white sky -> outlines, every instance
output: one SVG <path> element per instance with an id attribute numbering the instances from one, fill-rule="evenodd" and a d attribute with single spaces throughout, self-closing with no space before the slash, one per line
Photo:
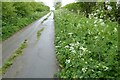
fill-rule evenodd
<path id="1" fill-rule="evenodd" d="M 54 6 L 53 8 L 54 4 L 54 0 L 34 0 L 37 1 L 43 2 L 48 6 L 49 6 L 51 10 L 54 10 Z"/>
<path id="2" fill-rule="evenodd" d="M 75 0 L 62 0 L 62 6 L 66 6 L 64 5 L 75 2 Z"/>
<path id="3" fill-rule="evenodd" d="M 37 0 L 35 1 L 40 1 L 45 3 L 47 5 L 52 9 L 53 9 L 54 3 L 56 1 L 61 1 L 62 2 L 62 6 L 66 5 L 66 4 L 74 2 L 76 0 Z"/>

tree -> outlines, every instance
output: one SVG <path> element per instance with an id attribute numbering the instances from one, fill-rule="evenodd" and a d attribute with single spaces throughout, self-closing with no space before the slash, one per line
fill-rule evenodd
<path id="1" fill-rule="evenodd" d="M 75 2 L 77 3 L 72 3 L 65 6 L 65 8 L 69 9 L 67 10 L 71 10 L 75 12 L 81 11 L 79 12 L 83 13 L 87 18 L 89 15 L 93 10 L 93 8 L 96 4 L 96 2 Z"/>

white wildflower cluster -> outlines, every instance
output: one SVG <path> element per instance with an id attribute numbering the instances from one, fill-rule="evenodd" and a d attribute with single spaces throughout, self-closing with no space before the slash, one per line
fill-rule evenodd
<path id="1" fill-rule="evenodd" d="M 74 33 L 69 33 L 67 34 L 72 35 Z"/>
<path id="2" fill-rule="evenodd" d="M 103 22 L 101 22 L 101 26 L 105 26 L 105 23 Z"/>
<path id="3" fill-rule="evenodd" d="M 74 43 L 69 43 L 71 44 L 69 45 L 74 47 L 75 46 L 79 46 L 80 43 L 78 42 Z"/>
<path id="4" fill-rule="evenodd" d="M 97 65 L 96 64 L 96 68 L 99 68 L 99 66 L 103 66 L 101 67 L 105 70 L 103 71 L 106 71 L 110 68 L 100 63 Z"/>
<path id="5" fill-rule="evenodd" d="M 91 53 L 91 51 L 90 51 L 86 48 L 82 47 L 78 48 L 80 49 L 80 57 L 81 57 L 87 53 Z"/>
<path id="6" fill-rule="evenodd" d="M 89 21 L 86 21 L 87 24 Z"/>
<path id="7" fill-rule="evenodd" d="M 78 27 L 82 26 L 81 25 L 80 22 L 77 26 Z"/>
<path id="8" fill-rule="evenodd" d="M 84 51 L 83 52 L 87 50 L 87 48 L 81 47 L 80 46 L 80 50 Z"/>
<path id="9" fill-rule="evenodd" d="M 71 45 L 69 50 L 73 53 L 77 53 L 76 52 L 73 46 L 72 47 Z"/>
<path id="10" fill-rule="evenodd" d="M 84 55 L 84 53 L 82 52 L 80 52 L 80 57 Z"/>
<path id="11" fill-rule="evenodd" d="M 95 16 L 98 14 L 96 13 L 92 14 Z"/>
<path id="12" fill-rule="evenodd" d="M 61 46 L 56 46 L 54 47 L 59 48 Z"/>
<path id="13" fill-rule="evenodd" d="M 100 18 L 103 18 L 103 16 L 100 16 Z"/>
<path id="14" fill-rule="evenodd" d="M 104 19 L 96 19 L 94 22 L 94 26 L 96 27 L 99 22 L 101 26 L 105 26 L 105 24 L 103 20 Z"/>
<path id="15" fill-rule="evenodd" d="M 95 20 L 94 23 L 95 28 L 96 27 L 98 22 L 98 20 Z"/>
<path id="16" fill-rule="evenodd" d="M 74 48 L 75 44 L 73 43 L 71 43 L 70 46 L 66 45 L 65 48 L 69 49 L 72 53 L 76 53 L 76 52 Z"/>
<path id="17" fill-rule="evenodd" d="M 92 31 L 88 30 L 88 33 L 91 34 L 91 32 Z"/>
<path id="18" fill-rule="evenodd" d="M 109 69 L 107 66 L 102 66 L 105 72 L 106 71 Z"/>
<path id="19" fill-rule="evenodd" d="M 76 53 L 76 50 L 73 50 L 70 52 L 75 53 Z"/>
<path id="20" fill-rule="evenodd" d="M 102 13 L 105 11 L 97 9 L 96 12 L 89 14 L 89 18 L 91 19 L 92 18 L 97 19 L 99 18 L 95 16 L 99 16 L 97 15 L 101 12 Z M 100 14 L 100 18 L 103 18 L 102 14 L 101 16 Z"/>
<path id="21" fill-rule="evenodd" d="M 63 31 L 60 32 L 63 33 Z"/>
<path id="22" fill-rule="evenodd" d="M 98 24 L 93 25 L 96 27 L 97 25 Z"/>
<path id="23" fill-rule="evenodd" d="M 70 59 L 66 60 L 68 59 L 66 59 L 65 63 L 68 64 L 70 63 Z"/>
<path id="24" fill-rule="evenodd" d="M 103 19 L 99 19 L 99 23 L 103 22 Z"/>
<path id="25" fill-rule="evenodd" d="M 98 24 L 99 22 L 101 26 L 105 26 L 105 24 L 103 20 L 104 19 L 99 19 L 98 22 Z"/>
<path id="26" fill-rule="evenodd" d="M 56 37 L 58 39 L 61 37 Z"/>
<path id="27" fill-rule="evenodd" d="M 99 68 L 99 66 L 97 65 L 94 67 Z"/>
<path id="28" fill-rule="evenodd" d="M 78 42 L 74 43 L 70 43 L 70 44 L 65 46 L 65 48 L 68 48 L 72 53 L 76 53 L 75 47 L 78 46 L 79 46 L 80 43 Z"/>
<path id="29" fill-rule="evenodd" d="M 82 58 L 80 59 L 84 61 L 84 58 Z"/>
<path id="30" fill-rule="evenodd" d="M 98 19 L 98 17 L 93 17 L 96 19 Z"/>
<path id="31" fill-rule="evenodd" d="M 98 8 L 96 11 L 99 12 Z"/>
<path id="32" fill-rule="evenodd" d="M 91 61 L 94 59 L 90 58 L 90 62 Z"/>
<path id="33" fill-rule="evenodd" d="M 76 41 L 76 45 L 79 45 L 81 43 L 77 42 Z"/>
<path id="34" fill-rule="evenodd" d="M 95 20 L 94 23 L 95 25 L 97 22 L 97 20 Z"/>
<path id="35" fill-rule="evenodd" d="M 70 43 L 69 45 L 73 47 L 75 46 L 75 43 Z"/>
<path id="36" fill-rule="evenodd" d="M 96 39 L 98 39 L 98 36 L 93 37 Z"/>
<path id="37" fill-rule="evenodd" d="M 72 46 L 70 46 L 70 50 L 74 50 L 74 47 Z"/>
<path id="38" fill-rule="evenodd" d="M 89 19 L 92 19 L 94 17 L 92 12 L 90 15 L 89 13 Z"/>
<path id="39" fill-rule="evenodd" d="M 60 44 L 62 41 L 59 41 Z"/>
<path id="40" fill-rule="evenodd" d="M 88 62 L 85 62 L 85 64 L 88 64 Z"/>
<path id="41" fill-rule="evenodd" d="M 85 73 L 86 72 L 88 68 L 82 68 L 82 72 Z"/>
<path id="42" fill-rule="evenodd" d="M 115 29 L 112 31 L 117 32 L 117 28 L 113 28 Z"/>
<path id="43" fill-rule="evenodd" d="M 91 53 L 91 51 L 87 51 L 90 53 Z"/>
<path id="44" fill-rule="evenodd" d="M 69 48 L 68 44 L 67 46 L 66 44 L 65 48 Z"/>
<path id="45" fill-rule="evenodd" d="M 104 32 L 104 30 L 101 30 L 101 32 Z"/>

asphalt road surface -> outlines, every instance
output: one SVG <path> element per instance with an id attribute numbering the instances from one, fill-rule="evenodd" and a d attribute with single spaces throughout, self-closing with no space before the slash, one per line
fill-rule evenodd
<path id="1" fill-rule="evenodd" d="M 16 50 L 23 40 L 24 41 L 26 39 L 28 40 L 28 44 L 26 48 L 24 50 L 23 55 L 18 56 L 16 60 L 15 60 L 13 64 L 6 73 L 7 74 L 3 75 L 3 78 L 54 78 L 55 71 L 56 73 L 57 71 L 57 63 L 55 54 L 54 39 L 54 21 L 53 16 L 54 18 L 54 13 L 51 13 L 51 14 L 46 21 L 42 24 L 41 23 L 42 20 L 46 18 L 48 14 L 43 17 L 35 22 L 29 25 L 25 28 L 20 31 L 7 40 L 3 42 L 2 47 L 2 57 L 3 63 L 5 62 L 7 58 L 9 58 L 11 54 Z M 43 27 L 44 29 L 41 33 L 41 35 L 39 39 L 37 39 L 37 34 L 38 30 L 42 29 Z"/>

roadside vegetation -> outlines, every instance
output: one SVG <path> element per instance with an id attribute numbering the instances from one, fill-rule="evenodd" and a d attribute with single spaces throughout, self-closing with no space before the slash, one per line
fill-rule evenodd
<path id="1" fill-rule="evenodd" d="M 49 17 L 51 14 L 50 12 L 49 14 L 41 23 L 41 24 L 45 23 L 43 22 L 46 21 Z"/>
<path id="2" fill-rule="evenodd" d="M 16 50 L 15 51 L 6 61 L 3 65 L 1 69 L 0 67 L 0 74 L 2 75 L 3 73 L 3 76 L 13 63 L 16 58 L 22 54 L 24 49 L 26 48 L 27 44 L 27 40 L 24 40 L 24 42 L 20 44 L 19 48 Z"/>
<path id="3" fill-rule="evenodd" d="M 5 40 L 11 36 L 15 33 L 23 28 L 27 25 L 31 23 L 41 17 L 49 12 L 49 7 L 44 5 L 43 3 L 33 2 L 2 2 L 2 36 L 1 36 L 3 41 L 4 40 Z"/>
<path id="4" fill-rule="evenodd" d="M 45 29 L 43 28 L 39 30 L 38 29 L 37 36 L 37 40 L 40 38 L 41 32 Z"/>
<path id="5" fill-rule="evenodd" d="M 120 77 L 120 62 L 118 46 L 118 36 L 119 24 L 118 20 L 120 20 L 114 16 L 119 16 L 119 14 L 113 15 L 113 17 L 112 18 L 108 16 L 102 16 L 104 15 L 100 12 L 99 14 L 101 15 L 97 15 L 99 11 L 95 13 L 97 14 L 95 15 L 93 14 L 95 9 L 94 8 L 93 6 L 89 8 L 92 8 L 92 10 L 89 14 L 85 11 L 89 9 L 87 9 L 84 11 L 79 11 L 82 10 L 84 8 L 85 10 L 84 6 L 80 7 L 81 6 L 75 6 L 76 4 L 76 3 L 72 3 L 74 4 L 69 4 L 61 9 L 55 11 L 55 34 L 56 32 L 55 38 L 55 42 L 57 61 L 58 59 L 60 69 L 59 70 L 57 74 L 56 72 L 56 77 L 61 78 L 102 78 L 119 79 Z M 78 5 L 83 4 L 81 3 L 77 3 L 77 4 Z M 79 10 L 77 9 L 82 8 Z M 88 4 L 86 3 L 84 3 L 84 4 Z M 94 6 L 93 2 L 91 5 L 93 4 Z"/>
<path id="6" fill-rule="evenodd" d="M 40 38 L 41 32 L 45 29 L 43 28 L 39 30 L 38 29 L 37 36 L 37 40 Z M 46 21 L 49 17 L 51 14 L 50 12 L 49 15 L 44 19 L 43 20 L 41 23 L 41 24 L 45 23 L 43 22 Z"/>

